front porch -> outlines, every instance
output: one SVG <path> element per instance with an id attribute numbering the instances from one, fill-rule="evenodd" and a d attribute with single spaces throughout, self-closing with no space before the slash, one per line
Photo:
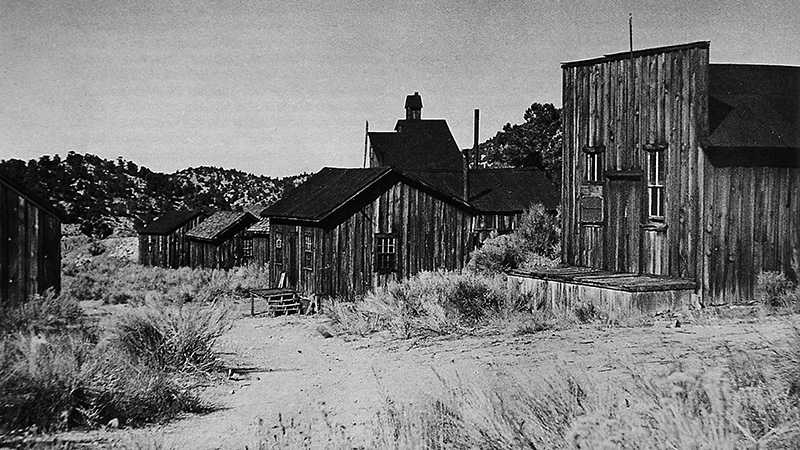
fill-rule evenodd
<path id="1" fill-rule="evenodd" d="M 640 274 L 613 272 L 585 267 L 557 267 L 532 270 L 513 270 L 508 273 L 508 287 L 530 297 L 534 303 L 531 307 L 536 308 L 571 309 L 576 306 L 590 303 L 602 307 L 610 312 L 623 313 L 632 309 L 647 313 L 656 313 L 668 311 L 675 311 L 695 305 L 698 301 L 695 297 L 696 283 L 692 280 Z"/>

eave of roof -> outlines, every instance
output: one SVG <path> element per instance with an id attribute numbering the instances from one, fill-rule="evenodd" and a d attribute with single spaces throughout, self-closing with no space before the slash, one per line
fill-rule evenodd
<path id="1" fill-rule="evenodd" d="M 662 53 L 698 48 L 708 49 L 710 46 L 710 41 L 699 41 L 690 43 L 635 50 L 633 52 L 633 58 Z M 562 68 L 566 68 L 590 65 L 618 60 L 627 59 L 631 58 L 631 51 L 608 54 L 601 57 L 560 63 Z"/>
<path id="2" fill-rule="evenodd" d="M 218 211 L 186 233 L 186 237 L 195 240 L 210 242 L 216 241 L 229 232 L 237 227 L 244 222 L 248 222 L 247 226 L 259 220 L 249 212 Z"/>
<path id="3" fill-rule="evenodd" d="M 47 212 L 61 221 L 66 221 L 66 216 L 63 212 L 56 208 L 51 204 L 18 183 L 12 180 L 0 172 L 0 182 L 6 185 L 11 189 L 15 191 L 19 194 L 27 198 L 43 210 Z"/>
<path id="4" fill-rule="evenodd" d="M 202 215 L 202 211 L 196 210 L 187 210 L 185 211 L 169 211 L 143 227 L 138 232 L 142 235 L 165 235 L 173 232 L 190 221 Z"/>

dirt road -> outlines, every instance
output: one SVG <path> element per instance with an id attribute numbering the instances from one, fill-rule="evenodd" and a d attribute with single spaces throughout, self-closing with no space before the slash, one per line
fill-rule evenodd
<path id="1" fill-rule="evenodd" d="M 280 414 L 285 423 L 295 420 L 300 423 L 327 414 L 329 420 L 342 425 L 355 435 L 363 433 L 377 412 L 385 409 L 385 399 L 414 404 L 440 394 L 452 384 L 469 380 L 484 382 L 503 372 L 536 379 L 558 376 L 565 370 L 589 380 L 598 389 L 630 379 L 631 374 L 663 374 L 678 362 L 688 367 L 721 363 L 731 348 L 762 351 L 775 345 L 783 346 L 792 326 L 786 318 L 766 318 L 755 320 L 715 320 L 673 328 L 665 320 L 651 327 L 631 328 L 609 328 L 591 326 L 519 336 L 500 333 L 485 333 L 479 336 L 417 340 L 394 340 L 385 335 L 346 340 L 339 337 L 325 338 L 316 329 L 327 321 L 321 317 L 290 317 L 272 318 L 242 318 L 222 340 L 220 348 L 233 366 L 250 369 L 234 375 L 226 384 L 209 388 L 202 394 L 203 398 L 219 406 L 220 410 L 203 416 L 192 416 L 152 430 L 169 443 L 182 448 L 203 449 L 235 449 L 254 448 L 259 432 L 274 432 Z"/>

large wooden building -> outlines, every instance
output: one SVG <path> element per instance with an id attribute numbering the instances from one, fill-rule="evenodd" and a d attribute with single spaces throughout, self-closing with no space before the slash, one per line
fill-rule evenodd
<path id="1" fill-rule="evenodd" d="M 248 212 L 218 211 L 187 232 L 186 236 L 189 242 L 189 266 L 218 269 L 228 269 L 243 265 L 247 261 L 246 248 L 246 230 L 259 220 L 254 215 Z"/>
<path id="2" fill-rule="evenodd" d="M 469 193 L 475 203 L 461 196 L 463 179 L 454 174 L 408 174 L 392 168 L 379 168 L 347 169 L 325 168 L 265 211 L 264 216 L 269 218 L 270 248 L 271 252 L 269 264 L 275 284 L 283 273 L 289 286 L 305 294 L 354 298 L 378 287 L 425 270 L 446 269 L 461 269 L 480 238 L 474 227 L 481 215 L 506 218 L 491 223 L 508 223 L 524 209 L 535 203 L 545 203 L 552 208 L 557 202 L 557 192 L 539 171 L 527 172 L 528 178 L 545 182 L 538 188 L 520 192 L 519 187 L 530 187 L 530 183 L 515 185 L 491 185 L 492 174 L 490 170 L 473 177 L 481 182 L 472 183 Z M 492 198 L 498 199 L 496 206 L 491 206 Z M 503 204 L 498 198 L 509 196 Z"/>
<path id="3" fill-rule="evenodd" d="M 52 287 L 57 293 L 60 289 L 61 271 L 61 214 L 46 202 L 39 199 L 27 190 L 0 174 L 0 306 L 8 306 L 19 305 L 33 295 L 42 293 Z"/>
<path id="4" fill-rule="evenodd" d="M 709 64 L 709 42 L 696 43 L 634 51 L 563 64 L 563 110 L 564 132 L 562 194 L 563 222 L 563 263 L 613 272 L 658 276 L 694 281 L 696 300 L 706 305 L 752 301 L 756 278 L 761 271 L 780 271 L 796 279 L 800 261 L 800 67 Z"/>
<path id="5" fill-rule="evenodd" d="M 170 211 L 150 223 L 139 230 L 139 261 L 142 265 L 175 268 L 189 266 L 189 248 L 186 233 L 200 223 L 204 217 L 201 211 Z"/>

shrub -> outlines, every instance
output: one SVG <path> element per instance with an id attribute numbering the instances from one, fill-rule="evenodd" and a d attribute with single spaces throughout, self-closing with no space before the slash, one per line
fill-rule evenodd
<path id="1" fill-rule="evenodd" d="M 536 205 L 524 212 L 515 231 L 510 234 L 493 237 L 486 240 L 480 248 L 472 252 L 467 266 L 471 271 L 496 273 L 521 267 L 550 266 L 556 265 L 560 252 L 560 217 L 558 213 L 554 214 L 546 210 L 540 205 Z"/>
<path id="2" fill-rule="evenodd" d="M 32 296 L 28 301 L 15 307 L 0 307 L 0 334 L 14 334 L 18 332 L 28 331 L 36 333 L 58 330 L 69 327 L 78 328 L 86 325 L 84 314 L 78 303 L 74 298 L 64 295 L 57 295 L 51 290 L 47 290 L 44 294 Z"/>
<path id="3" fill-rule="evenodd" d="M 232 319 L 227 309 L 218 306 L 181 305 L 177 306 L 143 306 L 124 312 L 119 318 L 112 338 L 113 342 L 133 360 L 156 369 L 173 372 L 211 371 L 219 367 L 219 362 L 213 347 L 217 339 L 232 327 Z"/>
<path id="4" fill-rule="evenodd" d="M 800 300 L 800 288 L 783 273 L 774 271 L 767 271 L 759 274 L 757 279 L 756 292 L 756 299 L 762 304 L 771 308 L 784 308 L 796 305 Z"/>

